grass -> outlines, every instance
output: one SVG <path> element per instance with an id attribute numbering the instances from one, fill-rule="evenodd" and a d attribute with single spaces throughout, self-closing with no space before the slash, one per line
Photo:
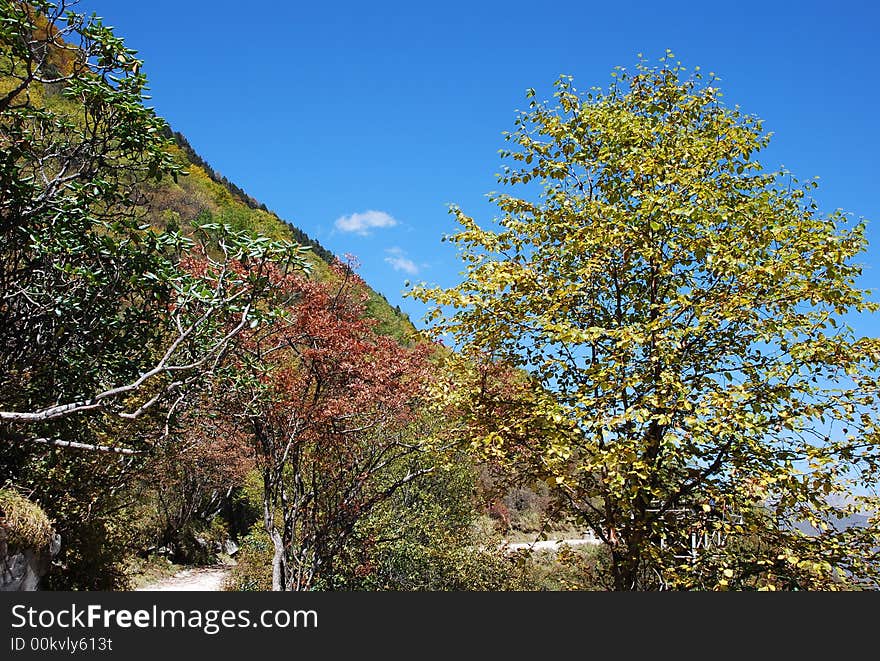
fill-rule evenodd
<path id="1" fill-rule="evenodd" d="M 569 525 L 556 524 L 542 531 L 512 529 L 503 535 L 510 543 L 527 542 L 532 542 L 540 540 L 578 539 L 584 537 L 584 531 L 573 526 Z"/>
<path id="2" fill-rule="evenodd" d="M 131 589 L 136 590 L 174 575 L 178 572 L 186 568 L 186 566 L 173 563 L 167 557 L 151 555 L 146 558 L 142 558 L 138 556 L 132 556 L 127 560 L 125 570 L 131 584 Z"/>
<path id="3" fill-rule="evenodd" d="M 18 549 L 40 549 L 44 547 L 50 542 L 52 534 L 51 522 L 40 507 L 11 489 L 0 489 L 0 527 L 3 533 L 4 540 L 8 547 Z"/>
<path id="4" fill-rule="evenodd" d="M 527 580 L 532 590 L 545 591 L 599 591 L 608 590 L 612 587 L 607 569 L 607 550 L 601 547 L 589 545 L 575 548 L 565 547 L 558 552 L 540 551 L 531 553 L 527 560 Z"/>

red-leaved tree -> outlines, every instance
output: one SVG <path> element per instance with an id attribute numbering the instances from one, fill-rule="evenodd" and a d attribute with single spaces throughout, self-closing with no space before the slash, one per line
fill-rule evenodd
<path id="1" fill-rule="evenodd" d="M 365 317 L 364 284 L 350 266 L 336 263 L 330 282 L 317 282 L 293 275 L 277 278 L 277 294 L 291 301 L 284 315 L 269 327 L 256 329 L 239 349 L 235 388 L 229 393 L 254 440 L 264 484 L 264 527 L 274 547 L 272 590 L 304 590 L 316 587 L 333 588 L 335 562 L 360 521 L 404 485 L 432 471 L 420 458 L 428 444 L 420 430 L 420 412 L 429 378 L 429 347 L 421 342 L 407 348 L 391 338 L 377 334 L 374 321 Z"/>

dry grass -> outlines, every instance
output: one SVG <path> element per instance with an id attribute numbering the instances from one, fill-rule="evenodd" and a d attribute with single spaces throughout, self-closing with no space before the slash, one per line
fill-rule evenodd
<path id="1" fill-rule="evenodd" d="M 151 556 L 144 558 L 133 556 L 126 561 L 125 572 L 131 584 L 131 589 L 138 589 L 175 575 L 179 571 L 186 568 L 182 565 L 175 564 L 163 556 Z"/>
<path id="2" fill-rule="evenodd" d="M 51 522 L 40 507 L 11 489 L 0 489 L 0 525 L 6 545 L 10 548 L 19 549 L 39 549 L 45 547 L 50 541 L 53 533 Z"/>

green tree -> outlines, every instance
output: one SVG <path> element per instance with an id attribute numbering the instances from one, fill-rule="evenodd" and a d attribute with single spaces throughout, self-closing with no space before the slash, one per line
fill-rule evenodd
<path id="1" fill-rule="evenodd" d="M 411 457 L 406 464 L 395 467 L 397 471 L 409 471 L 417 465 L 431 470 L 420 479 L 401 485 L 389 498 L 361 516 L 351 533 L 339 547 L 330 575 L 322 575 L 312 588 L 317 590 L 416 591 L 439 591 L 529 589 L 521 558 L 503 550 L 500 538 L 481 530 L 477 523 L 478 513 L 474 471 L 467 456 L 442 452 L 438 456 L 431 453 Z M 273 545 L 262 525 L 258 524 L 243 541 L 237 564 L 232 570 L 229 588 L 237 590 L 271 590 Z M 256 493 L 251 504 L 255 508 L 260 505 L 261 498 Z"/>
<path id="2" fill-rule="evenodd" d="M 0 6 L 0 193 L 0 348 L 0 419 L 11 437 L 23 442 L 56 442 L 49 433 L 52 422 L 97 411 L 130 420 L 183 391 L 192 379 L 213 365 L 235 335 L 263 315 L 258 302 L 269 288 L 263 265 L 271 261 L 304 268 L 300 247 L 289 242 L 275 242 L 215 224 L 203 224 L 199 245 L 173 231 L 157 231 L 144 224 L 138 189 L 148 178 L 176 177 L 180 169 L 169 150 L 165 122 L 144 106 L 146 79 L 133 52 L 100 21 L 69 10 L 70 3 L 1 1 Z M 229 313 L 237 315 L 236 323 L 228 324 Z"/>
<path id="3" fill-rule="evenodd" d="M 182 167 L 173 156 L 166 123 L 145 105 L 146 79 L 135 53 L 98 18 L 73 11 L 76 2 L 0 0 L 0 487 L 11 483 L 36 499 L 58 525 L 63 545 L 64 587 L 113 587 L 101 582 L 131 531 L 116 520 L 132 500 L 126 488 L 152 445 L 175 431 L 174 413 L 183 410 L 241 332 L 272 316 L 267 267 L 305 268 L 303 249 L 290 241 L 276 241 L 214 223 L 200 223 L 193 237 L 146 223 L 144 183 L 177 177 Z M 112 547 L 112 561 L 96 560 Z M 104 567 L 86 568 L 91 561 Z"/>
<path id="4" fill-rule="evenodd" d="M 721 104 L 719 89 L 697 71 L 690 75 L 667 54 L 656 68 L 641 62 L 633 72 L 618 67 L 608 90 L 577 91 L 568 76 L 557 80 L 553 102 L 541 101 L 529 90 L 529 109 L 518 116 L 500 183 L 526 192 L 492 196 L 501 213 L 496 230 L 482 228 L 458 208 L 452 210 L 463 228 L 450 238 L 461 248 L 467 279 L 451 289 L 418 287 L 412 295 L 435 304 L 436 331 L 451 334 L 469 360 L 520 370 L 525 376 L 508 392 L 471 377 L 471 387 L 444 390 L 467 403 L 473 444 L 496 457 L 528 462 L 553 487 L 555 495 L 609 547 L 614 589 L 689 588 L 831 588 L 876 581 L 877 499 L 866 495 L 876 490 L 880 453 L 877 424 L 879 342 L 859 337 L 839 320 L 846 313 L 873 313 L 877 308 L 855 284 L 861 268 L 854 260 L 865 247 L 864 222 L 852 223 L 844 213 L 821 214 L 811 196 L 815 183 L 799 184 L 787 171 L 768 172 L 755 157 L 770 141 L 759 119 Z M 844 527 L 839 520 L 860 510 L 874 514 L 869 526 Z M 691 540 L 712 542 L 692 549 Z"/>

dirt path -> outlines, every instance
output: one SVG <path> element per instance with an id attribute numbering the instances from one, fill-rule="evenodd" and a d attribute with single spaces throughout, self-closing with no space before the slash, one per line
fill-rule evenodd
<path id="1" fill-rule="evenodd" d="M 183 570 L 170 577 L 137 589 L 137 591 L 220 591 L 222 583 L 229 572 L 229 566 L 217 566 L 215 567 L 203 567 Z"/>
<path id="2" fill-rule="evenodd" d="M 575 546 L 590 544 L 598 544 L 601 542 L 596 538 L 591 536 L 582 538 L 555 540 L 546 540 L 530 542 L 525 542 L 507 543 L 506 547 L 511 550 L 519 550 L 523 549 L 534 550 L 547 550 L 558 551 L 562 545 Z"/>

